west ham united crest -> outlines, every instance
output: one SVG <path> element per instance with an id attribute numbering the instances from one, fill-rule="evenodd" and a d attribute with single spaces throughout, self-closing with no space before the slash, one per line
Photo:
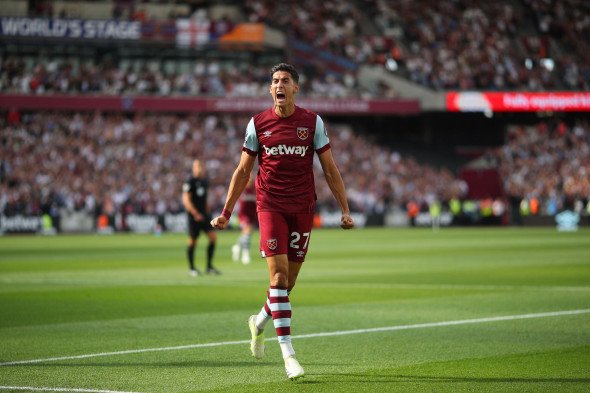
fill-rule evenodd
<path id="1" fill-rule="evenodd" d="M 309 134 L 308 128 L 304 127 L 298 127 L 297 130 L 297 135 L 301 140 L 305 140 L 308 138 Z"/>
<path id="2" fill-rule="evenodd" d="M 275 250 L 277 246 L 277 239 L 268 239 L 267 241 L 267 245 L 270 250 Z"/>

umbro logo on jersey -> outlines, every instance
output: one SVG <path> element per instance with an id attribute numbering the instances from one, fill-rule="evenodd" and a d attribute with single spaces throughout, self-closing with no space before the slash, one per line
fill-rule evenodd
<path id="1" fill-rule="evenodd" d="M 264 145 L 262 147 L 264 148 L 267 155 L 300 155 L 302 158 L 306 153 L 310 146 L 297 146 L 277 145 L 279 146 L 269 148 Z"/>
<path id="2" fill-rule="evenodd" d="M 262 137 L 270 137 L 272 134 L 272 132 L 270 131 L 265 131 L 262 135 Z"/>

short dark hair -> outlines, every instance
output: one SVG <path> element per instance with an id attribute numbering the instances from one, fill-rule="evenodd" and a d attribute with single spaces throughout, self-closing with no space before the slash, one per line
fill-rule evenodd
<path id="1" fill-rule="evenodd" d="M 285 71 L 290 73 L 292 78 L 295 82 L 297 85 L 299 81 L 299 75 L 294 66 L 290 64 L 286 63 L 279 63 L 272 67 L 270 71 L 271 82 L 272 81 L 273 75 L 278 71 Z"/>

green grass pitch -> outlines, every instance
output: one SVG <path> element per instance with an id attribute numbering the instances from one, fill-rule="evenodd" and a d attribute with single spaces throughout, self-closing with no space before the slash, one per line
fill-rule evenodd
<path id="1" fill-rule="evenodd" d="M 313 230 L 308 256 L 291 296 L 293 345 L 307 376 L 296 382 L 287 381 L 272 322 L 267 329 L 267 355 L 258 361 L 249 353 L 247 317 L 258 312 L 265 299 L 269 279 L 264 259 L 254 258 L 249 266 L 231 262 L 230 248 L 239 234 L 235 231 L 220 231 L 215 263 L 222 276 L 189 277 L 185 256 L 186 238 L 183 234 L 145 235 L 0 236 L 0 393 L 48 391 L 79 392 L 187 393 L 192 392 L 590 392 L 590 229 L 561 234 L 554 228 L 454 228 L 435 231 L 428 229 L 397 229 Z M 203 271 L 207 238 L 201 235 L 197 251 L 197 266 Z"/>

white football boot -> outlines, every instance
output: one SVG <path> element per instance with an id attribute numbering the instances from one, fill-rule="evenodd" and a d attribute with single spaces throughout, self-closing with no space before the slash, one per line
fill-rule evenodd
<path id="1" fill-rule="evenodd" d="M 238 262 L 239 260 L 241 247 L 237 244 L 234 244 L 232 247 L 232 259 L 234 262 Z"/>
<path id="2" fill-rule="evenodd" d="M 296 359 L 296 358 L 292 356 L 286 359 L 285 360 L 285 368 L 287 375 L 288 378 L 294 381 L 295 380 L 299 378 L 304 377 L 304 370 Z"/>
<path id="3" fill-rule="evenodd" d="M 249 264 L 251 261 L 250 253 L 248 249 L 243 249 L 242 252 L 241 258 L 241 262 L 244 264 Z"/>
<path id="4" fill-rule="evenodd" d="M 265 352 L 264 335 L 264 331 L 258 335 L 256 335 L 257 328 L 256 327 L 256 323 L 257 315 L 253 315 L 248 318 L 248 323 L 251 333 L 251 343 L 250 348 L 253 356 L 258 359 L 262 358 L 264 356 Z"/>

